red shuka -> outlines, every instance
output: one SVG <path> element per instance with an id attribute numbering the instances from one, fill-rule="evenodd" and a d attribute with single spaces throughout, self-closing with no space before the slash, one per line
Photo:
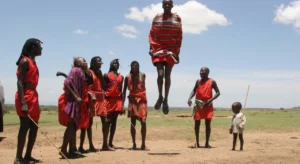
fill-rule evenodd
<path id="1" fill-rule="evenodd" d="M 165 55 L 170 53 L 176 56 L 178 56 L 180 51 L 182 40 L 182 27 L 181 20 L 180 16 L 174 13 L 170 14 L 158 14 L 154 17 L 149 35 L 149 39 L 150 45 L 152 49 L 153 55 L 152 60 L 153 64 L 160 62 L 167 62 L 170 66 L 174 66 L 175 62 L 174 61 L 170 55 L 164 56 Z"/>
<path id="2" fill-rule="evenodd" d="M 39 121 L 40 115 L 40 110 L 38 96 L 36 89 L 28 89 L 24 87 L 24 96 L 26 103 L 28 107 L 28 115 L 35 121 Z M 29 83 L 30 86 L 34 88 L 35 88 L 38 86 L 39 76 L 39 71 L 37 66 L 35 62 L 31 59 L 30 58 L 23 55 L 22 54 L 22 58 L 24 58 L 28 61 L 29 67 L 25 77 L 23 83 Z M 21 110 L 22 105 L 21 103 L 21 99 L 19 95 L 18 90 L 15 95 L 15 105 L 17 114 L 22 117 L 27 117 Z M 16 73 L 18 78 L 20 73 L 19 70 L 19 66 Z"/>
<path id="3" fill-rule="evenodd" d="M 94 102 L 91 101 L 89 104 L 90 110 L 92 115 L 95 116 L 95 115 L 100 116 L 107 116 L 106 105 L 105 107 L 103 100 L 104 102 L 104 93 L 102 89 L 102 86 L 101 81 L 96 74 L 92 71 L 91 71 L 93 79 L 93 84 L 89 86 L 88 91 L 96 96 L 96 101 Z"/>
<path id="4" fill-rule="evenodd" d="M 83 93 L 82 97 L 83 103 L 81 105 L 81 115 L 78 127 L 78 129 L 85 129 L 89 127 L 90 118 L 90 114 L 88 110 L 89 101 L 88 92 L 87 94 L 88 90 L 88 86 L 89 85 L 85 84 L 83 89 Z"/>
<path id="5" fill-rule="evenodd" d="M 85 83 L 83 90 L 82 98 L 83 102 L 80 107 L 81 108 L 79 124 L 76 130 L 89 127 L 90 115 L 88 109 L 88 105 L 89 101 L 87 92 L 88 88 L 88 87 Z M 67 100 L 68 96 L 66 92 L 62 94 L 61 94 L 59 98 L 58 99 L 58 119 L 60 124 L 64 126 L 67 126 L 69 122 L 70 120 L 71 122 L 71 117 L 67 115 L 67 114 L 65 111 L 65 107 L 67 104 Z M 65 88 L 64 86 L 64 90 L 66 90 Z M 71 94 L 70 92 L 69 94 Z"/>
<path id="6" fill-rule="evenodd" d="M 113 72 L 109 72 L 108 74 L 109 82 L 106 87 L 105 96 L 105 101 L 104 103 L 106 104 L 107 112 L 108 114 L 112 112 L 121 112 L 122 110 L 122 94 L 121 90 L 122 86 L 123 78 L 120 74 L 116 76 Z"/>
<path id="7" fill-rule="evenodd" d="M 200 79 L 199 85 L 196 91 L 196 99 L 204 101 L 206 101 L 212 98 L 213 97 L 212 84 L 212 79 L 209 78 L 208 80 L 204 82 L 201 80 Z M 195 120 L 208 119 L 208 120 L 212 119 L 213 115 L 213 104 L 211 103 L 210 105 L 206 106 L 201 109 L 198 107 L 197 106 L 196 112 L 194 118 Z"/>
<path id="8" fill-rule="evenodd" d="M 128 117 L 136 116 L 140 118 L 145 120 L 147 117 L 147 100 L 145 84 L 145 77 L 144 73 L 141 73 L 140 71 L 139 78 L 136 90 L 133 90 L 133 82 L 132 75 L 130 74 L 126 77 L 128 77 L 128 90 L 130 91 L 129 93 L 128 100 L 129 98 L 128 113 Z"/>

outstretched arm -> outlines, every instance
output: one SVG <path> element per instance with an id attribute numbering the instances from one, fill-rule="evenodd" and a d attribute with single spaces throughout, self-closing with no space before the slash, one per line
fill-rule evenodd
<path id="1" fill-rule="evenodd" d="M 193 89 L 191 93 L 190 94 L 189 98 L 188 99 L 188 105 L 191 106 L 192 104 L 192 103 L 191 99 L 195 96 L 196 92 L 196 88 L 197 89 L 199 84 L 199 80 L 197 80 Z"/>

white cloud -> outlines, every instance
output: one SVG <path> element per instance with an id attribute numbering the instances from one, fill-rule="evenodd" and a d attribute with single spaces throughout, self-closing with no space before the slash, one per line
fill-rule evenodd
<path id="1" fill-rule="evenodd" d="M 117 54 L 112 51 L 107 52 L 112 56 L 117 56 L 115 55 Z"/>
<path id="2" fill-rule="evenodd" d="M 88 33 L 88 31 L 80 30 L 82 29 L 78 29 L 73 32 L 76 34 L 83 35 L 87 35 Z"/>
<path id="3" fill-rule="evenodd" d="M 209 8 L 203 4 L 194 0 L 192 0 L 180 5 L 174 5 L 172 12 L 177 12 L 182 19 L 183 32 L 185 33 L 196 34 L 200 34 L 200 33 L 208 30 L 208 27 L 214 25 L 227 26 L 230 24 L 226 17 L 222 14 L 215 11 Z M 137 21 L 142 22 L 146 21 L 151 22 L 156 14 L 158 13 L 162 13 L 163 11 L 161 2 L 157 4 L 152 4 L 141 9 L 140 9 L 136 7 L 132 7 L 128 10 L 130 12 L 125 14 L 125 18 Z"/>
<path id="4" fill-rule="evenodd" d="M 136 38 L 138 33 L 139 33 L 134 26 L 125 24 L 121 24 L 123 25 L 120 25 L 113 28 L 115 29 L 119 32 L 125 37 L 130 38 Z"/>
<path id="5" fill-rule="evenodd" d="M 102 36 L 99 35 L 95 35 L 96 38 L 100 38 Z"/>
<path id="6" fill-rule="evenodd" d="M 297 0 L 292 2 L 287 5 L 281 4 L 276 10 L 276 15 L 274 19 L 275 22 L 283 24 L 293 24 L 296 31 L 300 33 L 300 0 Z"/>

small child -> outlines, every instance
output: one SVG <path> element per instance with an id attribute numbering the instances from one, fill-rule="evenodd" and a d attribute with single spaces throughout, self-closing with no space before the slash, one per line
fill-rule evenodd
<path id="1" fill-rule="evenodd" d="M 245 115 L 241 112 L 240 112 L 242 108 L 242 104 L 239 102 L 234 102 L 232 105 L 232 110 L 234 114 L 232 118 L 232 120 L 230 130 L 230 134 L 233 134 L 233 146 L 232 150 L 235 151 L 236 142 L 237 138 L 238 133 L 239 134 L 240 146 L 240 150 L 243 151 L 243 146 L 244 142 L 243 137 L 244 126 L 246 123 L 246 119 Z"/>

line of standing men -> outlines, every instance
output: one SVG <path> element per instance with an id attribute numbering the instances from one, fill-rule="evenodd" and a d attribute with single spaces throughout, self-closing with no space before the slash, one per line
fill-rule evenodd
<path id="1" fill-rule="evenodd" d="M 80 57 L 74 59 L 73 67 L 64 81 L 64 93 L 58 98 L 59 112 L 59 121 L 61 125 L 66 126 L 63 141 L 61 148 L 61 152 L 69 158 L 74 158 L 78 157 L 76 146 L 76 130 L 81 129 L 79 152 L 84 153 L 83 144 L 86 131 L 89 139 L 89 150 L 93 152 L 97 151 L 93 145 L 92 140 L 92 130 L 93 116 L 101 116 L 103 139 L 102 150 L 113 151 L 117 148 L 113 145 L 113 140 L 116 128 L 117 119 L 119 114 L 125 114 L 124 105 L 127 88 L 129 91 L 128 101 L 129 99 L 128 115 L 131 119 L 131 133 L 133 144 L 132 149 L 136 149 L 135 137 L 136 133 L 135 124 L 138 119 L 141 123 L 142 142 L 141 149 L 148 150 L 145 143 L 146 135 L 147 101 L 145 82 L 146 75 L 139 71 L 139 64 L 136 60 L 131 63 L 131 68 L 130 73 L 126 76 L 125 81 L 123 76 L 118 73 L 119 65 L 118 59 L 113 60 L 110 64 L 110 68 L 108 73 L 103 75 L 100 69 L 102 64 L 101 57 L 97 56 L 92 58 L 89 69 L 84 58 Z M 23 47 L 22 52 L 17 63 L 18 90 L 15 97 L 16 110 L 20 118 L 20 125 L 16 158 L 14 162 L 15 164 L 31 162 L 38 163 L 39 161 L 31 156 L 33 146 L 35 142 L 38 128 L 32 121 L 38 123 L 40 115 L 37 88 L 39 77 L 38 67 L 35 62 L 35 57 L 42 54 L 41 41 L 33 38 L 27 40 Z M 156 15 L 153 20 L 149 36 L 150 48 L 149 53 L 156 68 L 158 73 L 157 83 L 159 95 L 155 105 L 155 109 L 163 108 L 164 115 L 169 113 L 168 99 L 169 91 L 171 83 L 171 74 L 174 64 L 179 64 L 179 56 L 182 39 L 182 34 L 181 19 L 178 15 L 171 12 L 173 5 L 173 0 L 163 0 L 162 6 L 164 10 L 164 13 Z M 206 135 L 207 137 L 205 147 L 210 148 L 208 141 L 211 130 L 210 125 L 213 113 L 212 101 L 216 99 L 220 94 L 219 90 L 215 81 L 209 78 L 209 68 L 202 68 L 200 72 L 202 78 L 197 81 L 188 101 L 190 107 L 192 97 L 196 94 L 196 99 L 200 99 L 205 102 L 203 109 L 198 107 L 194 116 L 195 124 L 195 131 L 197 139 L 197 148 L 199 145 L 199 135 L 200 119 L 206 119 Z M 24 158 L 22 155 L 28 130 L 29 132 L 27 149 Z M 162 97 L 163 79 L 165 79 L 165 93 Z M 216 95 L 213 97 L 212 89 L 216 90 Z M 69 151 L 66 150 L 69 144 Z M 124 88 L 122 87 L 124 81 Z"/>

